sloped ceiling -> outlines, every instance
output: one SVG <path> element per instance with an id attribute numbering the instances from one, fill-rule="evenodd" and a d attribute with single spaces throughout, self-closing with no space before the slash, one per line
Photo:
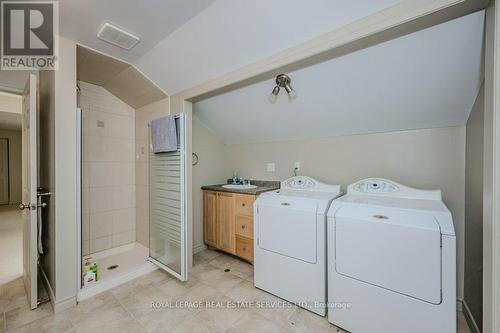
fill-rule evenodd
<path id="1" fill-rule="evenodd" d="M 0 129 L 11 130 L 20 130 L 22 125 L 22 118 L 21 114 L 0 111 Z"/>
<path id="2" fill-rule="evenodd" d="M 218 0 L 161 41 L 153 49 L 133 63 L 170 95 L 205 82 L 279 52 L 287 48 L 306 41 L 400 2 L 402 0 L 359 0 L 355 1 L 338 0 Z"/>
<path id="3" fill-rule="evenodd" d="M 13 93 L 21 93 L 26 85 L 29 75 L 29 71 L 19 70 L 0 70 L 0 91 L 8 92 Z"/>
<path id="4" fill-rule="evenodd" d="M 129 64 L 78 45 L 77 50 L 77 79 L 86 82 L 101 86 L 126 103 L 136 109 L 167 97 L 165 93 L 135 68 Z"/>
<path id="5" fill-rule="evenodd" d="M 224 142 L 229 144 L 297 139 L 461 125 L 465 125 L 479 88 L 484 12 L 477 12 L 461 18 L 451 21 L 319 64 L 290 73 L 292 85 L 298 93 L 298 98 L 292 102 L 288 101 L 286 94 L 282 91 L 276 104 L 271 104 L 267 98 L 275 83 L 271 79 L 195 103 L 194 111 L 201 121 L 218 134 Z"/>
<path id="6" fill-rule="evenodd" d="M 65 0 L 59 2 L 60 12 L 60 31 L 61 35 L 84 45 L 121 59 L 131 62 L 143 55 L 164 38 L 214 2 L 216 0 L 150 0 L 146 1 L 130 0 Z M 128 51 L 104 42 L 97 38 L 97 33 L 105 22 L 112 23 L 140 37 L 140 42 L 132 50 Z"/>
<path id="7" fill-rule="evenodd" d="M 21 129 L 21 125 L 22 119 L 21 115 L 22 109 L 22 96 L 8 93 L 0 92 L 0 129 L 15 129 L 13 130 Z"/>

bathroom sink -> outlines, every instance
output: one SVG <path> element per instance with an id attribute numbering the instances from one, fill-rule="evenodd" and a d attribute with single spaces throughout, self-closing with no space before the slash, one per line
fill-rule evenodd
<path id="1" fill-rule="evenodd" d="M 226 185 L 222 185 L 223 188 L 232 189 L 241 189 L 239 190 L 252 189 L 257 188 L 257 186 L 255 185 L 248 185 L 232 184 L 228 184 Z"/>

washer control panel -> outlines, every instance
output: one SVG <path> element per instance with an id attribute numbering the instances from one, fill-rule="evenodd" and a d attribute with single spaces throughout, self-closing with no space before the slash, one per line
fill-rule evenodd
<path id="1" fill-rule="evenodd" d="M 354 189 L 359 192 L 376 194 L 377 193 L 391 193 L 398 192 L 399 188 L 397 185 L 385 180 L 379 179 L 367 179 L 359 182 L 354 185 Z"/>
<path id="2" fill-rule="evenodd" d="M 315 187 L 315 183 L 311 178 L 307 177 L 296 176 L 287 180 L 284 182 L 282 187 L 286 187 L 292 189 L 304 189 L 311 188 Z"/>
<path id="3" fill-rule="evenodd" d="M 340 186 L 338 185 L 333 185 L 325 184 L 319 181 L 307 176 L 296 176 L 285 180 L 281 182 L 281 190 L 288 190 L 310 192 L 325 192 L 339 194 L 341 193 Z"/>

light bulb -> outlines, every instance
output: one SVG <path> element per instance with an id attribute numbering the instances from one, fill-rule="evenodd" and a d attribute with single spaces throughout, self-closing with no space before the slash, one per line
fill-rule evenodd
<path id="1" fill-rule="evenodd" d="M 273 104 L 277 101 L 277 97 L 279 93 L 280 89 L 279 86 L 275 86 L 272 91 L 270 95 L 268 97 L 269 102 Z"/>
<path id="2" fill-rule="evenodd" d="M 288 94 L 288 97 L 289 101 L 294 101 L 298 96 L 297 92 L 295 90 L 291 90 Z"/>
<path id="3" fill-rule="evenodd" d="M 270 95 L 269 93 L 268 100 L 271 104 L 275 104 L 277 100 L 277 95 L 276 95 L 272 93 Z"/>

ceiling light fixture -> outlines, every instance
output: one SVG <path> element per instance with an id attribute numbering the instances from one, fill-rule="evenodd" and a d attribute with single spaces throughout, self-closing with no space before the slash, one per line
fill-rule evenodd
<path id="1" fill-rule="evenodd" d="M 290 82 L 291 84 L 291 80 L 289 76 L 285 74 L 279 74 L 276 78 L 275 83 L 276 81 L 276 84 L 268 98 L 270 102 L 274 104 L 277 100 L 278 95 L 280 91 L 280 88 L 284 88 L 288 95 L 289 100 L 292 101 L 297 98 L 297 94 L 295 90 L 291 87 Z"/>

